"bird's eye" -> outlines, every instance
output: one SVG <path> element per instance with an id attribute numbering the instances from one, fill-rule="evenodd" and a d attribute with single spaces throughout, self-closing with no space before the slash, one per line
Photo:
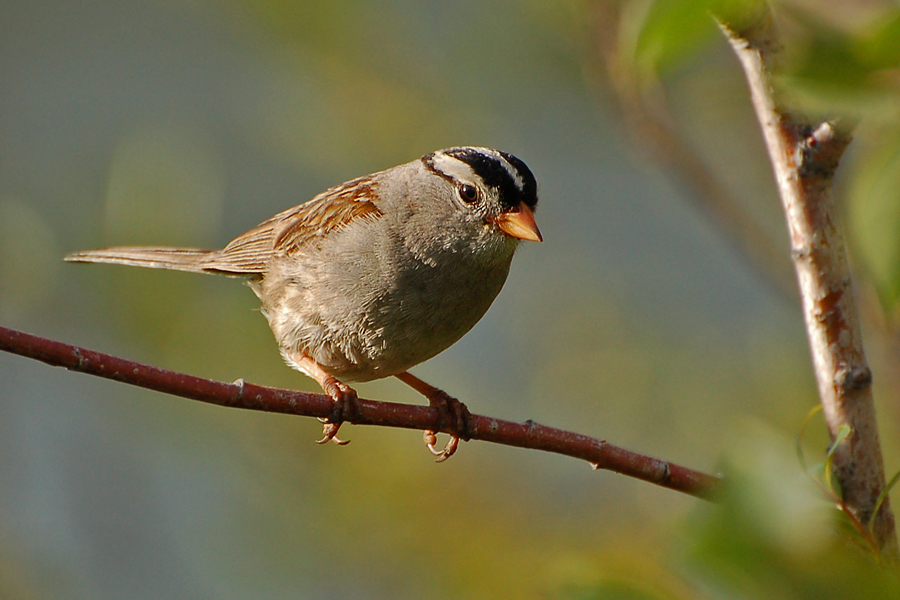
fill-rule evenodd
<path id="1" fill-rule="evenodd" d="M 476 187 L 472 185 L 468 184 L 460 184 L 458 187 L 458 192 L 460 197 L 463 201 L 467 203 L 471 203 L 475 202 L 478 198 L 478 193 Z"/>

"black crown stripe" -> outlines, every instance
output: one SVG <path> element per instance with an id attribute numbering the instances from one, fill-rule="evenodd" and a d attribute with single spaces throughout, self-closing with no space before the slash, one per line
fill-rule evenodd
<path id="1" fill-rule="evenodd" d="M 521 191 L 507 167 L 496 155 L 470 147 L 451 148 L 444 153 L 469 165 L 488 187 L 492 187 L 499 190 L 499 201 L 503 207 L 512 208 L 523 202 L 532 210 L 536 209 L 537 199 L 537 185 L 533 174 L 523 161 L 508 153 L 498 152 L 504 161 L 514 169 L 521 179 L 522 183 Z"/>

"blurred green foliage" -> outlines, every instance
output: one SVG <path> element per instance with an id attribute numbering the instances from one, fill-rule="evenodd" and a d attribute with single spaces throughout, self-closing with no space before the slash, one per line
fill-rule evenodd
<path id="1" fill-rule="evenodd" d="M 784 54 L 778 78 L 780 96 L 791 106 L 816 118 L 843 119 L 845 123 L 861 121 L 858 131 L 860 138 L 847 161 L 853 166 L 842 169 L 853 255 L 861 260 L 888 315 L 895 315 L 900 291 L 900 162 L 900 8 L 889 2 L 858 4 L 785 2 L 775 6 Z M 623 45 L 634 48 L 634 68 L 647 83 L 659 77 L 677 77 L 677 70 L 686 68 L 719 37 L 715 36 L 715 24 L 709 15 L 738 15 L 754 2 L 739 0 L 713 0 L 702 2 L 663 0 L 646 4 L 624 3 L 626 7 L 637 4 L 645 10 L 623 10 L 625 18 L 637 21 L 624 30 L 638 33 L 623 38 Z"/>
<path id="2" fill-rule="evenodd" d="M 721 506 L 705 511 L 690 527 L 684 562 L 688 575 L 699 588 L 710 591 L 721 597 L 764 598 L 864 598 L 881 599 L 896 598 L 900 592 L 900 583 L 894 570 L 880 565 L 875 557 L 848 542 L 828 520 L 836 518 L 833 510 L 811 490 L 809 482 L 786 480 L 783 474 L 791 472 L 792 461 L 769 462 L 775 443 L 772 439 L 756 438 L 756 448 L 744 448 L 745 452 L 732 453 L 723 470 L 731 483 Z M 774 471 L 778 466 L 788 469 L 780 475 Z"/>
<path id="3" fill-rule="evenodd" d="M 635 14 L 633 18 L 639 16 L 638 33 L 634 50 L 635 64 L 645 70 L 645 76 L 652 76 L 664 74 L 683 65 L 709 44 L 717 29 L 716 23 L 712 15 L 729 14 L 744 3 L 740 0 L 709 0 L 692 2 L 680 0 L 659 0 L 645 4 L 646 12 L 641 15 Z M 638 8 L 640 3 L 624 3 Z"/>
<path id="4" fill-rule="evenodd" d="M 550 423 L 712 472 L 719 467 L 731 483 L 721 505 L 714 506 L 556 457 L 472 443 L 438 469 L 420 447 L 420 433 L 348 427 L 348 448 L 316 447 L 317 422 L 220 410 L 0 358 L 0 595 L 7 598 L 250 597 L 661 599 L 898 597 L 896 579 L 843 532 L 844 523 L 792 456 L 791 442 L 816 396 L 798 309 L 774 299 L 716 230 L 640 152 L 621 143 L 627 125 L 608 99 L 613 87 L 597 69 L 598 30 L 615 30 L 623 62 L 647 89 L 663 88 L 684 136 L 723 181 L 789 252 L 769 169 L 736 62 L 707 13 L 741 3 L 620 0 L 397 2 L 250 0 L 119 4 L 98 1 L 36 10 L 30 3 L 8 3 L 0 59 L 9 84 L 0 91 L 0 313 L 3 323 L 203 376 L 314 390 L 316 385 L 283 366 L 250 290 L 225 278 L 58 264 L 65 251 L 116 243 L 219 245 L 257 222 L 340 181 L 458 142 L 496 145 L 522 155 L 542 182 L 539 220 L 548 242 L 521 251 L 503 295 L 470 337 L 415 372 L 468 402 L 474 412 Z M 787 53 L 780 92 L 812 113 L 862 119 L 838 182 L 863 304 L 889 471 L 897 468 L 900 387 L 894 332 L 869 301 L 872 287 L 891 316 L 900 297 L 900 123 L 898 92 L 898 9 L 892 3 L 784 2 L 775 6 Z M 364 396 L 420 403 L 416 395 L 389 380 L 361 387 Z M 808 457 L 825 457 L 827 434 L 817 427 L 802 440 Z"/>
<path id="5" fill-rule="evenodd" d="M 602 569 L 601 581 L 564 590 L 558 597 L 567 599 L 694 599 L 721 598 L 802 600 L 810 598 L 833 599 L 853 598 L 884 599 L 896 598 L 900 592 L 900 579 L 895 571 L 879 563 L 876 557 L 847 541 L 837 525 L 839 514 L 824 500 L 810 481 L 797 471 L 788 440 L 759 423 L 749 423 L 734 432 L 734 444 L 726 453 L 721 470 L 729 483 L 718 503 L 698 506 L 670 542 L 668 566 L 662 570 L 643 569 L 644 578 L 619 575 L 616 569 Z"/>

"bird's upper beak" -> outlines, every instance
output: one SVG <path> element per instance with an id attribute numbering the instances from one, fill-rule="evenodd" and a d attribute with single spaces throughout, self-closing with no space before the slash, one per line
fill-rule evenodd
<path id="1" fill-rule="evenodd" d="M 518 206 L 506 212 L 501 213 L 500 215 L 492 220 L 500 229 L 509 235 L 520 239 L 529 241 L 542 242 L 542 236 L 535 221 L 533 213 L 525 203 L 521 202 Z"/>

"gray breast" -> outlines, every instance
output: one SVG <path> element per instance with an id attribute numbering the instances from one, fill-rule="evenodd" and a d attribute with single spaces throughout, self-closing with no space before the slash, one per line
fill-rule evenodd
<path id="1" fill-rule="evenodd" d="M 313 254 L 273 261 L 261 284 L 265 312 L 276 338 L 285 352 L 299 351 L 308 355 L 335 377 L 352 381 L 366 381 L 400 373 L 434 356 L 457 341 L 483 316 L 505 282 L 515 245 L 505 240 L 495 251 L 476 253 L 457 247 L 430 250 L 427 257 L 410 249 L 408 241 L 394 229 L 372 222 L 340 232 Z"/>

